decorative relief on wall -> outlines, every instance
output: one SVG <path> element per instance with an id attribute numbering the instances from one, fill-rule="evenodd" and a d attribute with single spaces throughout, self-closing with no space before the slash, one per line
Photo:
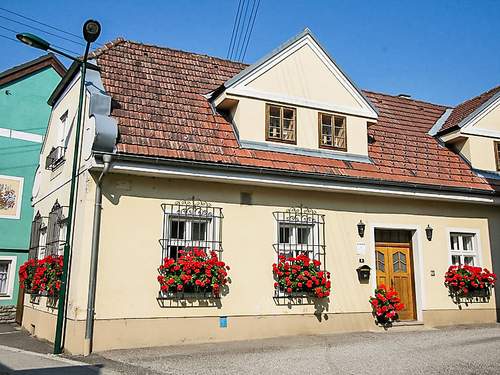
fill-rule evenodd
<path id="1" fill-rule="evenodd" d="M 23 188 L 23 178 L 18 177 L 6 176 L 0 175 L 0 218 L 13 219 L 17 219 L 20 217 L 20 213 Z"/>

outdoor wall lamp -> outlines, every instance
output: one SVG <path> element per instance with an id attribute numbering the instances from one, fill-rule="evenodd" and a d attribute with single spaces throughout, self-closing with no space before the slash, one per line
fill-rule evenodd
<path id="1" fill-rule="evenodd" d="M 429 240 L 427 241 L 431 241 L 432 240 L 433 232 L 433 228 L 429 225 L 428 225 L 425 230 L 427 239 Z"/>
<path id="2" fill-rule="evenodd" d="M 360 221 L 357 225 L 358 233 L 361 238 L 365 237 L 364 236 L 365 230 L 366 225 L 360 220 Z"/>
<path id="3" fill-rule="evenodd" d="M 370 273 L 371 269 L 368 265 L 362 265 L 356 269 L 358 276 L 358 278 L 360 282 L 364 282 L 368 281 L 370 277 Z"/>

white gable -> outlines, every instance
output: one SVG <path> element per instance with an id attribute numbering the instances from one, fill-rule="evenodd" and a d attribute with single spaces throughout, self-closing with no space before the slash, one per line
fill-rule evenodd
<path id="1" fill-rule="evenodd" d="M 257 63 L 249 67 L 225 84 L 227 94 L 243 96 L 275 101 L 356 115 L 371 118 L 377 118 L 377 113 L 371 103 L 342 71 L 319 44 L 309 31 L 305 31 Z"/>
<path id="2" fill-rule="evenodd" d="M 462 126 L 461 131 L 464 134 L 477 135 L 495 138 L 500 138 L 500 95 L 495 95 L 486 103 L 468 118 L 466 120 Z"/>

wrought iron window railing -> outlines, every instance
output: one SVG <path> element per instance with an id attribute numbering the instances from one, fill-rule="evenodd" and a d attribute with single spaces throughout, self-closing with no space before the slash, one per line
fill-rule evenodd
<path id="1" fill-rule="evenodd" d="M 62 146 L 58 146 L 60 147 L 53 147 L 46 159 L 46 162 L 45 169 L 49 170 L 53 170 L 57 168 L 64 160 L 66 148 Z"/>
<path id="2" fill-rule="evenodd" d="M 282 211 L 272 213 L 276 222 L 276 242 L 272 245 L 276 253 L 277 261 L 279 261 L 280 256 L 291 257 L 295 257 L 301 254 L 305 254 L 312 260 L 316 260 L 321 262 L 321 270 L 325 271 L 326 253 L 325 238 L 324 215 L 318 213 L 312 209 L 301 206 Z M 276 287 L 274 296 L 277 298 L 294 296 L 285 293 L 280 287 Z"/>
<path id="3" fill-rule="evenodd" d="M 162 204 L 161 206 L 163 213 L 163 232 L 162 237 L 159 241 L 162 251 L 162 263 L 165 258 L 179 259 L 180 251 L 188 251 L 195 248 L 204 250 L 208 256 L 211 251 L 215 251 L 219 259 L 222 259 L 222 218 L 223 220 L 222 208 L 210 206 L 212 205 L 204 201 L 198 200 L 193 197 L 191 200 L 186 200 L 178 201 L 172 204 Z M 207 292 L 202 291 L 185 293 L 183 292 L 164 292 L 160 291 L 158 297 L 159 303 L 163 306 L 166 300 L 181 300 L 185 303 L 193 303 L 194 300 L 212 300 L 217 299 Z M 213 301 L 207 304 L 212 305 Z"/>

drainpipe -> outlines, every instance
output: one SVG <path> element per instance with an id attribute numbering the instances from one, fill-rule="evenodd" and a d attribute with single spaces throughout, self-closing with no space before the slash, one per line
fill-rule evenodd
<path id="1" fill-rule="evenodd" d="M 112 158 L 112 156 L 107 154 L 102 157 L 103 159 L 104 167 L 97 181 L 95 195 L 95 203 L 93 223 L 90 269 L 88 295 L 86 323 L 84 346 L 84 356 L 88 356 L 91 352 L 92 348 L 93 328 L 94 323 L 95 305 L 96 282 L 98 263 L 98 255 L 100 235 L 102 200 L 102 181 L 105 175 L 109 171 Z"/>

